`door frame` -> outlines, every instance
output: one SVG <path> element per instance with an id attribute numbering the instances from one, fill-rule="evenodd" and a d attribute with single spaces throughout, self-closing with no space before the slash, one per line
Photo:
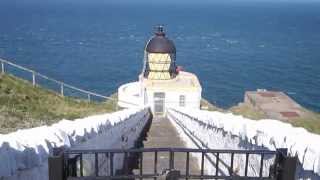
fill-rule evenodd
<path id="1" fill-rule="evenodd" d="M 154 92 L 153 95 L 153 106 L 154 114 L 157 116 L 163 116 L 165 112 L 165 93 L 163 92 Z M 157 111 L 158 109 L 159 108 L 163 111 Z"/>

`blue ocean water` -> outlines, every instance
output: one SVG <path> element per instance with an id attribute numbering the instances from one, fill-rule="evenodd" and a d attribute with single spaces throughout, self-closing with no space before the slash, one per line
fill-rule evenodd
<path id="1" fill-rule="evenodd" d="M 116 91 L 119 85 L 136 79 L 142 68 L 143 51 L 145 43 L 152 34 L 153 27 L 158 24 L 164 24 L 168 35 L 175 42 L 177 49 L 177 63 L 187 70 L 197 74 L 203 87 L 203 96 L 220 107 L 229 107 L 243 100 L 244 91 L 260 88 L 284 91 L 304 106 L 320 112 L 320 3 L 257 2 L 203 3 L 194 4 L 184 3 L 110 3 L 102 1 L 92 3 L 72 1 L 43 1 L 35 2 L 2 0 L 0 4 L 0 57 L 9 59 L 19 64 L 27 66 L 47 75 L 74 85 L 108 95 Z"/>

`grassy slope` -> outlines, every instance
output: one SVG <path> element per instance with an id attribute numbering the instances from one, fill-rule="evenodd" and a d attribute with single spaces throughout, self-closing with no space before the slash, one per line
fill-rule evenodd
<path id="1" fill-rule="evenodd" d="M 14 131 L 18 129 L 34 127 L 42 125 L 49 125 L 58 121 L 64 118 L 67 119 L 73 119 L 90 115 L 113 111 L 114 111 L 115 103 L 110 101 L 101 103 L 89 103 L 89 102 L 67 97 L 62 97 L 52 91 L 47 90 L 40 87 L 34 87 L 28 82 L 9 75 L 0 75 L 0 133 L 6 133 Z"/>
<path id="2" fill-rule="evenodd" d="M 320 134 L 320 114 L 318 113 L 305 110 L 307 115 L 305 116 L 307 117 L 293 118 L 291 119 L 284 122 L 286 122 L 291 124 L 294 126 L 298 127 L 302 127 L 306 129 L 311 132 L 315 133 Z M 263 119 L 267 119 L 268 117 L 262 112 L 256 110 L 243 103 L 241 103 L 237 106 L 233 107 L 229 110 L 235 114 L 242 115 L 245 117 L 256 120 Z"/>
<path id="3" fill-rule="evenodd" d="M 232 107 L 227 110 L 222 109 L 217 107 L 213 105 L 209 102 L 203 99 L 201 103 L 204 106 L 209 108 L 207 110 L 211 111 L 230 112 L 231 112 L 237 115 L 241 115 L 247 118 L 255 120 L 265 119 L 269 119 L 268 118 L 263 112 L 258 111 L 243 103 L 241 103 L 236 106 Z M 306 110 L 305 109 L 307 116 L 305 117 L 295 118 L 288 121 L 285 121 L 297 127 L 302 127 L 306 129 L 310 132 L 317 133 L 315 134 L 320 134 L 320 113 L 313 112 Z"/>
<path id="4" fill-rule="evenodd" d="M 235 114 L 240 115 L 241 115 L 250 119 L 257 120 L 261 119 L 265 119 L 268 118 L 263 112 L 257 111 L 253 109 L 249 106 L 243 103 L 241 103 L 238 105 L 230 108 L 229 110 Z"/>
<path id="5" fill-rule="evenodd" d="M 210 111 L 214 111 L 225 112 L 225 110 L 221 108 L 219 108 L 208 101 L 206 99 L 202 98 L 201 101 L 201 109 Z"/>
<path id="6" fill-rule="evenodd" d="M 308 112 L 308 115 L 306 117 L 302 118 L 303 117 L 299 118 L 292 119 L 290 123 L 295 126 L 298 127 L 303 127 L 309 131 L 315 133 L 320 134 L 320 113 L 310 112 Z"/>

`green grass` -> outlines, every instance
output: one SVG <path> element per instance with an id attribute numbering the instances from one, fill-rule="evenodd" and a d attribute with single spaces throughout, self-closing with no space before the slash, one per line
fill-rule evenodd
<path id="1" fill-rule="evenodd" d="M 201 99 L 201 109 L 204 110 L 213 111 L 217 111 L 225 113 L 232 112 L 232 113 L 237 115 L 241 115 L 247 118 L 257 120 L 262 119 L 267 117 L 263 114 L 263 113 L 255 111 L 246 105 L 242 103 L 241 103 L 236 106 L 232 107 L 228 109 L 224 109 L 217 106 L 211 103 L 207 100 L 205 99 Z"/>
<path id="2" fill-rule="evenodd" d="M 320 134 L 320 114 L 315 112 L 307 111 L 309 110 L 304 109 L 306 115 L 302 117 L 297 118 L 293 118 L 285 121 L 283 122 L 289 123 L 296 127 L 302 127 L 309 131 L 313 133 Z M 229 110 L 235 114 L 244 116 L 245 117 L 255 120 L 265 119 L 269 118 L 262 112 L 258 111 L 247 105 L 243 103 L 240 103 L 240 104 L 229 109 Z"/>
<path id="3" fill-rule="evenodd" d="M 306 117 L 295 118 L 290 121 L 290 123 L 294 126 L 299 127 L 303 127 L 309 131 L 315 133 L 320 134 L 320 113 L 317 113 L 308 111 Z"/>
<path id="4" fill-rule="evenodd" d="M 201 108 L 202 110 L 215 111 L 224 112 L 227 111 L 221 108 L 219 108 L 211 103 L 205 99 L 202 98 L 200 104 L 201 104 Z"/>
<path id="5" fill-rule="evenodd" d="M 255 120 L 264 119 L 268 118 L 267 117 L 264 113 L 256 110 L 246 104 L 242 103 L 241 103 L 236 106 L 230 108 L 229 111 L 230 111 L 234 114 L 238 115 L 242 115 L 244 117 Z"/>
<path id="6" fill-rule="evenodd" d="M 18 129 L 36 127 L 42 125 L 50 125 L 64 118 L 72 120 L 72 119 L 79 118 L 91 115 L 114 111 L 115 109 L 115 101 L 109 101 L 98 103 L 86 101 L 68 97 L 63 97 L 54 92 L 37 86 L 33 87 L 29 82 L 9 75 L 0 75 L 0 134 L 8 133 Z"/>
<path id="7" fill-rule="evenodd" d="M 263 112 L 259 111 L 244 103 L 240 103 L 236 106 L 234 106 L 228 109 L 222 109 L 218 107 L 213 105 L 209 102 L 207 100 L 203 99 L 201 102 L 201 106 L 210 111 L 231 112 L 237 115 L 241 115 L 247 118 L 255 120 L 268 119 L 268 118 Z M 293 118 L 289 120 L 284 121 L 288 123 L 289 123 L 296 127 L 302 127 L 309 131 L 313 133 L 320 134 L 320 113 L 312 112 L 308 110 L 304 109 L 306 115 L 302 117 L 298 118 Z"/>

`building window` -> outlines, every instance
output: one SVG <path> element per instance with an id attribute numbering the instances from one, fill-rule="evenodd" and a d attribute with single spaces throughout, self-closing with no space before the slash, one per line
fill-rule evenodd
<path id="1" fill-rule="evenodd" d="M 185 98 L 186 100 L 185 95 L 180 95 L 179 98 L 179 106 L 181 107 L 185 107 Z"/>

